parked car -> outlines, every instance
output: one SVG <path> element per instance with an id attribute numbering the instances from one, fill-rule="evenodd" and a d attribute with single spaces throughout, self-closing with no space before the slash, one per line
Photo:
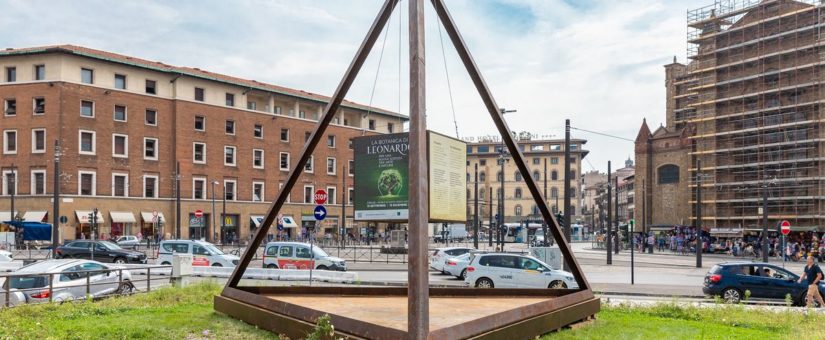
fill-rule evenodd
<path id="1" fill-rule="evenodd" d="M 118 245 L 125 248 L 129 248 L 136 249 L 139 244 L 140 244 L 140 240 L 135 236 L 131 235 L 123 235 L 118 237 L 115 241 Z"/>
<path id="2" fill-rule="evenodd" d="M 443 248 L 437 248 L 433 253 L 429 260 L 429 266 L 433 269 L 439 271 L 445 275 L 447 273 L 444 267 L 444 260 L 450 257 L 453 257 L 468 253 L 472 250 L 472 248 L 460 247 L 445 247 Z"/>
<path id="3" fill-rule="evenodd" d="M 13 261 L 13 255 L 11 252 L 3 250 L 0 250 L 0 262 L 9 262 Z"/>
<path id="4" fill-rule="evenodd" d="M 55 250 L 56 258 L 64 258 L 85 259 L 122 264 L 127 263 L 133 263 L 144 264 L 148 261 L 145 254 L 137 251 L 124 249 L 115 243 L 108 241 L 76 240 L 59 247 Z"/>
<path id="5" fill-rule="evenodd" d="M 490 253 L 488 254 L 471 254 L 470 262 L 467 268 L 465 283 L 478 288 L 541 288 L 564 289 L 579 289 L 578 285 L 571 273 L 554 269 L 533 256 L 501 253 Z"/>
<path id="6" fill-rule="evenodd" d="M 463 280 L 466 278 L 466 269 L 468 265 L 471 254 L 470 252 L 463 254 L 456 257 L 451 257 L 445 260 L 444 265 L 445 271 L 451 275 Z"/>
<path id="7" fill-rule="evenodd" d="M 212 244 L 201 240 L 164 240 L 159 244 L 156 262 L 162 265 L 172 265 L 173 254 L 191 254 L 193 257 L 193 265 L 211 266 L 218 267 L 235 267 L 239 262 L 240 258 L 236 255 L 226 254 Z"/>
<path id="8" fill-rule="evenodd" d="M 323 270 L 347 271 L 346 260 L 329 255 L 316 245 L 311 247 L 309 243 L 291 242 L 270 242 L 266 244 L 263 257 L 263 268 L 270 268 L 293 269 L 307 269 L 311 268 Z"/>
<path id="9" fill-rule="evenodd" d="M 131 273 L 127 270 L 119 271 L 117 266 L 108 266 L 96 261 L 73 259 L 52 259 L 38 262 L 22 267 L 12 273 L 23 275 L 10 277 L 2 286 L 4 296 L 5 290 L 11 289 L 15 296 L 9 300 L 19 303 L 28 303 L 47 302 L 51 299 L 55 302 L 62 302 L 86 298 L 87 286 L 87 275 L 89 285 L 88 289 L 90 297 L 95 298 L 111 294 L 118 294 L 131 293 L 135 287 L 131 282 Z M 53 281 L 51 293 L 49 289 L 49 274 L 53 274 Z"/>
<path id="10" fill-rule="evenodd" d="M 785 299 L 789 293 L 794 304 L 804 306 L 808 288 L 806 283 L 798 283 L 799 276 L 785 269 L 767 263 L 755 262 L 729 262 L 714 265 L 705 276 L 702 290 L 704 294 L 711 296 L 718 296 L 730 303 L 737 303 L 745 298 L 745 292 L 749 290 L 751 298 Z M 825 295 L 825 283 L 819 282 L 819 293 Z"/>

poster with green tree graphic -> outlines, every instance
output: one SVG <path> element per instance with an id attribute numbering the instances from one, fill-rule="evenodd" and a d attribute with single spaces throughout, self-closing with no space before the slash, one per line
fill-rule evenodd
<path id="1" fill-rule="evenodd" d="M 406 221 L 408 217 L 409 182 L 408 173 L 408 153 L 409 145 L 407 133 L 398 133 L 385 135 L 360 137 L 353 139 L 354 158 L 355 162 L 354 195 L 355 207 L 354 212 L 355 220 L 368 221 Z"/>

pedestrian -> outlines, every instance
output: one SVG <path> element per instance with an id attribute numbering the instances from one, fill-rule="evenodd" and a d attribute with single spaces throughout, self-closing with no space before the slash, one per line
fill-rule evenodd
<path id="1" fill-rule="evenodd" d="M 655 243 L 655 239 L 653 233 L 650 233 L 647 240 L 647 244 L 649 248 L 651 253 L 652 253 L 652 250 Z"/>
<path id="2" fill-rule="evenodd" d="M 814 298 L 821 306 L 825 307 L 825 302 L 819 292 L 818 283 L 823 279 L 823 273 L 819 266 L 814 261 L 813 257 L 808 257 L 806 266 L 805 266 L 803 274 L 797 282 L 802 283 L 806 278 L 808 287 L 806 302 L 808 308 L 812 307 Z"/>

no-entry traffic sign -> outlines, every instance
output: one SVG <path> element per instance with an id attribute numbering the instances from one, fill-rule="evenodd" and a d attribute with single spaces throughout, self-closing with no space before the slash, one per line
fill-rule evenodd
<path id="1" fill-rule="evenodd" d="M 203 217 L 203 211 L 199 209 L 195 211 L 194 214 L 195 217 L 199 218 Z"/>
<path id="2" fill-rule="evenodd" d="M 783 220 L 780 225 L 780 229 L 782 234 L 784 235 L 788 235 L 790 233 L 791 229 L 791 225 L 789 221 L 785 220 Z"/>
<path id="3" fill-rule="evenodd" d="M 318 189 L 315 193 L 313 197 L 316 204 L 321 205 L 325 203 L 326 203 L 327 199 L 328 196 L 326 191 L 322 189 Z"/>

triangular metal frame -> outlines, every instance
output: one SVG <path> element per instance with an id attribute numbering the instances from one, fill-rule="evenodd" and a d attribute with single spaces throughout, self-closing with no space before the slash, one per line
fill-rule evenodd
<path id="1" fill-rule="evenodd" d="M 423 0 L 410 0 L 410 10 L 410 177 L 409 260 L 409 288 L 404 288 L 408 297 L 408 331 L 405 337 L 420 339 L 434 336 L 429 329 L 429 294 L 435 288 L 428 288 L 427 237 L 425 228 L 415 226 L 426 225 L 428 213 L 427 201 L 428 193 L 427 182 L 425 101 L 424 94 L 424 27 Z M 320 141 L 378 38 L 400 0 L 386 0 L 333 95 L 316 127 L 290 172 L 287 180 L 269 209 L 263 221 L 226 284 L 221 296 L 215 300 L 217 310 L 219 298 L 239 301 L 250 298 L 249 291 L 242 291 L 238 286 L 243 274 L 287 199 L 289 193 L 303 172 L 303 168 Z M 594 300 L 598 311 L 598 299 L 594 298 L 590 287 L 558 223 L 548 207 L 535 180 L 530 174 L 522 153 L 511 135 L 507 124 L 445 5 L 443 0 L 431 0 L 440 22 L 444 27 L 494 122 L 503 140 L 551 232 L 580 288 L 578 292 L 564 296 L 564 306 L 568 307 L 578 303 L 591 302 L 585 310 L 591 312 Z M 534 293 L 538 296 L 560 296 L 564 295 L 540 290 L 508 290 L 504 293 L 521 296 Z M 491 292 L 479 292 L 475 294 L 448 289 L 435 295 L 491 296 Z M 455 337 L 458 332 L 439 332 L 442 337 Z M 281 312 L 288 311 L 288 307 L 279 305 L 272 308 Z M 313 311 L 292 305 L 306 315 Z M 320 287 L 311 287 L 306 291 L 321 292 Z M 364 289 L 357 289 L 367 295 L 375 295 Z M 485 329 L 483 325 L 475 325 L 476 331 Z M 550 304 L 544 307 L 551 308 L 562 305 Z M 270 304 L 260 302 L 255 308 Z M 399 334 L 383 329 L 390 334 Z M 390 292 L 397 295 L 397 289 Z"/>

